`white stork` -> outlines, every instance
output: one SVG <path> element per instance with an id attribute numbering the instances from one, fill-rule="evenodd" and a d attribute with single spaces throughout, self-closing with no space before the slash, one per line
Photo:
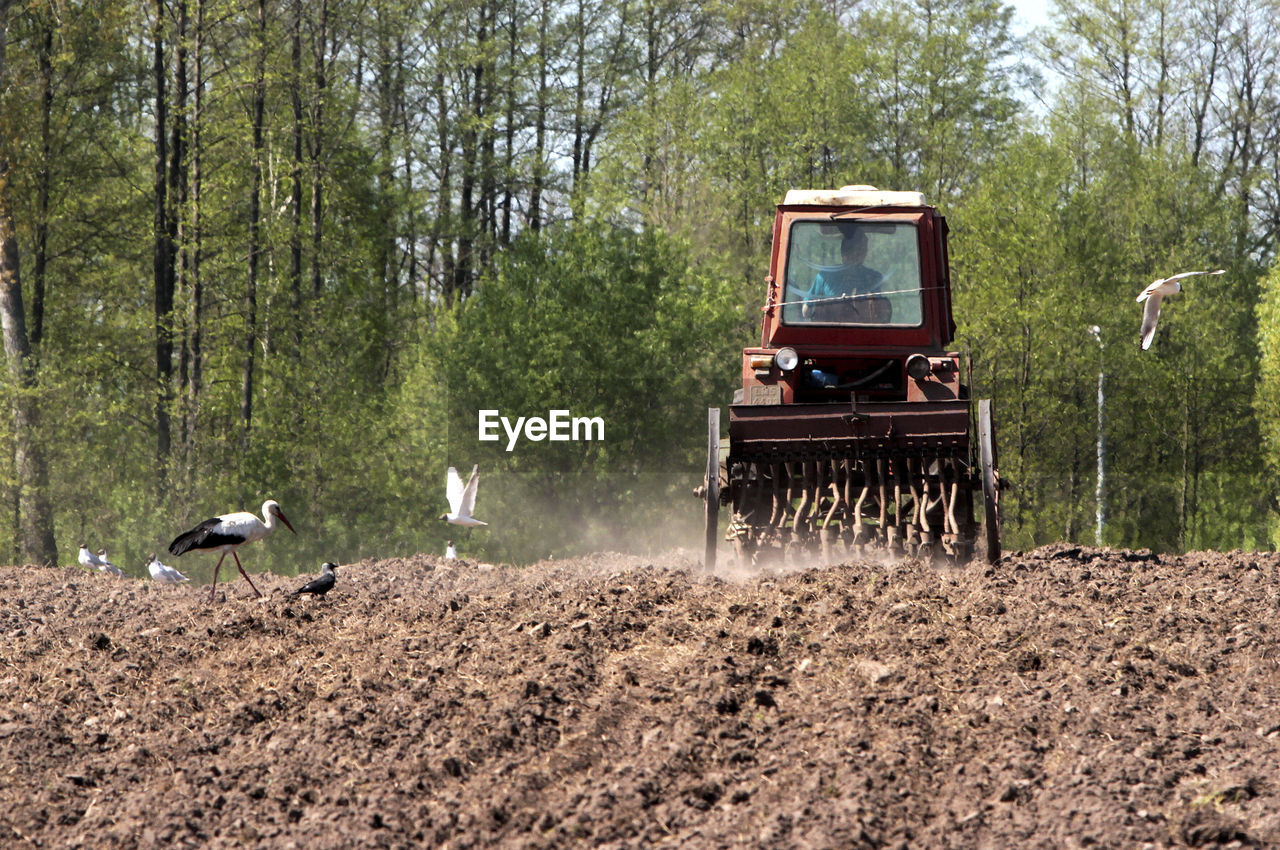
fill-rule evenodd
<path id="1" fill-rule="evenodd" d="M 220 567 L 227 553 L 231 553 L 241 574 L 246 579 L 257 596 L 262 596 L 243 568 L 236 551 L 242 545 L 264 538 L 276 529 L 278 520 L 284 523 L 290 531 L 296 533 L 275 500 L 268 500 L 263 503 L 262 512 L 265 522 L 250 512 L 237 512 L 207 519 L 188 531 L 176 537 L 167 549 L 172 555 L 179 556 L 191 550 L 218 550 L 222 553 L 216 566 L 209 600 L 214 598 Z"/>
<path id="2" fill-rule="evenodd" d="M 160 583 L 169 584 L 177 584 L 183 582 L 190 581 L 190 579 L 171 566 L 163 564 L 153 552 L 150 556 L 147 566 L 152 579 Z"/>
<path id="3" fill-rule="evenodd" d="M 451 524 L 469 527 L 488 525 L 472 516 L 474 510 L 478 486 L 478 465 L 474 465 L 469 480 L 465 487 L 456 468 L 449 466 L 447 474 L 447 497 L 451 510 L 438 518 Z"/>

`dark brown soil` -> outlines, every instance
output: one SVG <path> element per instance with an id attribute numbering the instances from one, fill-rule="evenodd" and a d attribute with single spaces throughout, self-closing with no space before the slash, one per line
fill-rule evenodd
<path id="1" fill-rule="evenodd" d="M 611 554 L 520 569 L 446 563 L 429 556 L 347 565 L 326 600 L 285 596 L 306 578 L 254 577 L 267 598 L 255 600 L 240 577 L 211 605 L 207 587 L 170 587 L 67 570 L 0 567 L 0 847 L 564 847 L 1244 847 L 1280 845 L 1280 555 L 1199 553 L 1178 557 L 1057 545 L 956 571 L 916 563 L 858 564 L 728 579 L 703 577 L 679 555 L 654 562 Z"/>

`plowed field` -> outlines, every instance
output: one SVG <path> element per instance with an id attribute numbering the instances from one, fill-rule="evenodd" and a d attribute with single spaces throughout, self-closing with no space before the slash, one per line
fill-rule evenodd
<path id="1" fill-rule="evenodd" d="M 170 587 L 65 569 L 0 567 L 0 846 L 7 847 L 780 847 L 1002 848 L 1280 846 L 1280 555 L 1242 553 L 1173 555 L 1055 546 L 957 570 L 905 561 L 707 578 L 679 554 L 655 560 L 608 554 L 517 569 L 439 560 L 431 556 L 344 565 L 327 599 L 287 596 L 306 579 L 256 575 L 261 601 L 238 576 L 210 603 L 207 587 Z"/>

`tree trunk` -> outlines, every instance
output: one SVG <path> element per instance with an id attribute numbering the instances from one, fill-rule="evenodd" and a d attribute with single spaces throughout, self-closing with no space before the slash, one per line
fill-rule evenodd
<path id="1" fill-rule="evenodd" d="M 7 160 L 0 156 L 0 320 L 3 324 L 4 347 L 11 374 L 18 388 L 12 408 L 15 470 L 18 477 L 18 544 L 23 562 L 44 565 L 56 565 L 57 557 L 51 506 L 48 495 L 49 486 L 47 464 L 39 440 L 39 409 L 35 395 L 36 375 L 30 352 L 18 267 L 18 248 L 8 191 L 9 168 Z"/>
<path id="2" fill-rule="evenodd" d="M 431 237 L 428 250 L 428 267 L 433 269 L 437 252 L 440 258 L 439 276 L 442 300 L 446 305 L 452 304 L 456 296 L 455 288 L 456 282 L 454 256 L 454 245 L 448 240 L 449 226 L 453 219 L 452 206 L 452 152 L 453 137 L 450 129 L 448 100 L 446 96 L 446 87 L 443 72 L 437 72 L 435 82 L 437 145 L 440 152 L 439 185 L 436 215 L 431 226 Z"/>
<path id="3" fill-rule="evenodd" d="M 261 196 L 263 179 L 265 88 L 266 0 L 258 0 L 256 27 L 258 37 L 255 49 L 255 72 L 251 103 L 251 129 L 252 143 L 248 233 L 248 264 L 245 294 L 245 317 L 241 398 L 241 447 L 244 454 L 248 453 L 252 428 L 256 362 L 257 332 L 257 291 L 261 245 Z"/>
<path id="4" fill-rule="evenodd" d="M 416 164 L 411 156 L 406 156 L 403 163 L 405 192 L 410 201 L 406 206 L 406 239 L 408 253 L 406 264 L 405 282 L 411 302 L 417 300 L 420 274 L 418 252 L 419 235 L 417 231 L 418 221 L 414 175 Z"/>
<path id="5" fill-rule="evenodd" d="M 303 11 L 303 0 L 294 0 L 294 15 L 291 25 L 291 61 L 290 97 L 293 116 L 289 253 L 290 257 L 289 280 L 291 358 L 299 358 L 302 346 L 302 278 L 303 274 L 302 223 L 304 148 L 304 130 L 305 118 L 302 93 L 303 80 L 301 30 Z"/>
<path id="6" fill-rule="evenodd" d="M 39 438 L 39 408 L 36 393 L 37 377 L 27 330 L 20 275 L 20 259 L 9 184 L 10 166 L 7 152 L 0 147 L 0 315 L 6 359 L 17 389 L 12 408 L 15 469 L 18 481 L 18 545 L 22 559 L 29 564 L 53 565 L 57 563 L 57 552 L 49 493 L 48 468 Z M 0 0 L 0 90 L 7 89 L 6 40 L 10 0 Z"/>
<path id="7" fill-rule="evenodd" d="M 393 160 L 399 61 L 391 45 L 399 43 L 392 32 L 397 24 L 394 13 L 386 12 L 391 21 L 379 20 L 375 46 L 376 88 L 378 123 L 377 131 L 378 165 L 376 180 L 380 196 L 376 243 L 376 255 L 378 282 L 379 311 L 385 316 L 390 314 L 392 302 L 391 297 L 397 276 L 395 268 L 396 239 L 395 226 L 398 204 Z"/>
<path id="8" fill-rule="evenodd" d="M 324 123 L 324 111 L 328 82 L 327 68 L 328 56 L 328 0 L 321 0 L 318 13 L 318 31 L 313 42 L 313 78 L 314 82 L 312 128 L 310 155 L 311 195 L 310 216 L 312 250 L 311 261 L 313 298 L 319 298 L 322 291 L 322 273 L 323 195 L 322 130 Z"/>
<path id="9" fill-rule="evenodd" d="M 167 490 L 172 477 L 165 474 L 172 464 L 172 437 L 175 388 L 174 377 L 175 337 L 177 333 L 177 315 L 175 308 L 177 294 L 189 288 L 190 256 L 185 244 L 189 233 L 185 223 L 189 204 L 188 120 L 189 98 L 188 61 L 189 55 L 187 43 L 189 22 L 188 0 L 178 0 L 175 15 L 176 30 L 174 40 L 174 76 L 172 96 L 173 112 L 169 154 L 167 224 L 168 256 L 167 303 L 157 305 L 161 311 L 157 323 L 157 338 L 164 343 L 163 353 L 158 346 L 158 363 L 157 374 L 159 401 L 164 410 L 166 444 L 160 472 L 160 492 Z"/>
<path id="10" fill-rule="evenodd" d="M 490 31 L 493 44 L 483 52 L 481 61 L 485 67 L 485 74 L 480 91 L 480 113 L 484 118 L 480 125 L 484 128 L 480 138 L 480 182 L 481 190 L 480 207 L 482 216 L 479 230 L 483 235 L 476 253 L 480 270 L 486 268 L 491 264 L 493 247 L 497 234 L 496 130 L 494 122 L 494 97 L 497 85 L 496 63 L 492 54 L 498 47 L 498 3 L 485 4 L 490 14 Z"/>
<path id="11" fill-rule="evenodd" d="M 477 205 L 475 201 L 475 190 L 479 169 L 481 139 L 478 129 L 484 114 L 485 67 L 488 39 L 489 12 L 487 2 L 480 5 L 480 19 L 476 40 L 477 52 L 480 56 L 470 70 L 472 86 L 469 114 L 465 116 L 461 133 L 461 169 L 457 253 L 452 294 L 455 298 L 464 299 L 470 294 L 475 260 L 474 252 L 477 233 Z"/>
<path id="12" fill-rule="evenodd" d="M 40 122 L 41 156 L 37 184 L 37 200 L 31 305 L 30 310 L 29 341 L 33 351 L 38 355 L 43 337 L 44 308 L 47 276 L 48 241 L 51 189 L 50 163 L 52 158 L 51 133 L 51 118 L 54 101 L 52 56 L 54 47 L 54 27 L 52 22 L 42 20 L 43 29 L 38 56 L 41 101 Z"/>
<path id="13" fill-rule="evenodd" d="M 508 9 L 508 57 L 507 82 L 505 96 L 506 100 L 503 175 L 503 192 L 501 204 L 501 219 L 499 237 L 499 244 L 505 246 L 510 243 L 512 231 L 513 179 L 515 173 L 516 113 L 518 97 L 517 78 L 519 60 L 520 28 L 518 22 L 520 13 L 516 0 L 511 0 Z"/>
<path id="14" fill-rule="evenodd" d="M 163 32 L 165 13 L 163 0 L 156 0 L 154 6 L 155 20 L 153 26 L 153 75 L 155 106 L 154 205 L 153 240 L 155 357 L 156 361 L 155 415 L 156 431 L 156 455 L 161 489 L 165 486 L 171 443 L 170 402 L 173 345 L 171 324 L 174 299 L 173 242 L 168 204 L 168 117 L 167 76 Z"/>
<path id="15" fill-rule="evenodd" d="M 185 461 L 189 468 L 193 460 L 192 451 L 203 378 L 202 362 L 203 286 L 201 275 L 202 249 L 201 216 L 202 162 L 202 114 L 204 81 L 203 58 L 204 0 L 196 0 L 196 13 L 193 68 L 194 73 L 192 117 L 190 123 L 190 181 L 188 197 L 190 232 L 182 239 L 184 288 L 188 293 L 188 310 L 179 367 L 184 396 L 181 437 Z"/>
<path id="16" fill-rule="evenodd" d="M 546 180 L 546 141 L 550 91 L 548 79 L 549 47 L 549 29 L 550 7 L 549 0 L 541 0 L 538 28 L 538 46 L 537 50 L 538 82 L 535 106 L 535 145 L 532 164 L 533 176 L 527 223 L 530 229 L 536 233 L 542 228 L 541 202 Z"/>
<path id="17" fill-rule="evenodd" d="M 574 96 L 572 141 L 570 203 L 571 213 L 575 220 L 579 218 L 581 211 L 581 193 L 584 168 L 584 148 L 586 128 L 585 108 L 586 100 L 586 26 L 587 0 L 578 0 L 578 13 L 574 30 Z"/>

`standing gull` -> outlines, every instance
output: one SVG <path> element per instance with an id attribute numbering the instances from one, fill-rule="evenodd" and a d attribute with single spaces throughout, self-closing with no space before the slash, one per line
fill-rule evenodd
<path id="1" fill-rule="evenodd" d="M 478 485 L 478 465 L 474 465 L 468 482 L 464 488 L 458 471 L 453 467 L 449 467 L 447 474 L 447 497 L 450 507 L 450 512 L 440 515 L 440 519 L 452 524 L 470 527 L 487 525 L 487 523 L 474 518 L 472 514 L 474 510 Z"/>
<path id="2" fill-rule="evenodd" d="M 454 560 L 458 558 L 457 551 L 453 540 L 449 540 L 447 543 L 446 551 L 444 556 L 446 560 Z"/>
<path id="3" fill-rule="evenodd" d="M 222 551 L 215 569 L 210 595 L 210 602 L 214 597 L 220 566 L 228 552 L 233 555 L 240 572 L 258 597 L 262 595 L 243 568 L 236 551 L 241 545 L 264 538 L 275 531 L 278 519 L 292 532 L 296 533 L 275 500 L 267 500 L 262 507 L 263 520 L 249 512 L 237 512 L 219 516 L 206 520 L 175 538 L 167 550 L 177 557 L 191 550 Z"/>
<path id="4" fill-rule="evenodd" d="M 336 580 L 336 570 L 338 565 L 326 561 L 322 566 L 322 572 L 321 576 L 307 583 L 300 588 L 292 592 L 290 596 L 295 597 L 301 594 L 311 594 L 322 598 L 334 587 Z"/>
<path id="5" fill-rule="evenodd" d="M 104 573 L 117 577 L 123 576 L 123 571 L 108 560 L 105 548 L 99 548 L 97 555 L 98 563 L 98 568 Z"/>
<path id="6" fill-rule="evenodd" d="M 1141 329 L 1141 350 L 1147 350 L 1153 341 L 1163 298 L 1181 291 L 1181 285 L 1178 281 L 1184 278 L 1195 276 L 1224 274 L 1224 269 L 1211 271 L 1194 271 L 1181 273 L 1154 281 L 1145 288 L 1135 299 L 1139 302 L 1146 301 Z"/>
<path id="7" fill-rule="evenodd" d="M 183 582 L 190 581 L 190 579 L 171 566 L 163 564 L 153 552 L 150 556 L 147 566 L 149 573 L 154 581 L 166 584 L 177 584 Z"/>
<path id="8" fill-rule="evenodd" d="M 102 560 L 96 555 L 90 551 L 86 543 L 81 543 L 80 546 L 78 559 L 80 564 L 84 567 L 90 569 L 101 569 L 104 565 Z"/>

